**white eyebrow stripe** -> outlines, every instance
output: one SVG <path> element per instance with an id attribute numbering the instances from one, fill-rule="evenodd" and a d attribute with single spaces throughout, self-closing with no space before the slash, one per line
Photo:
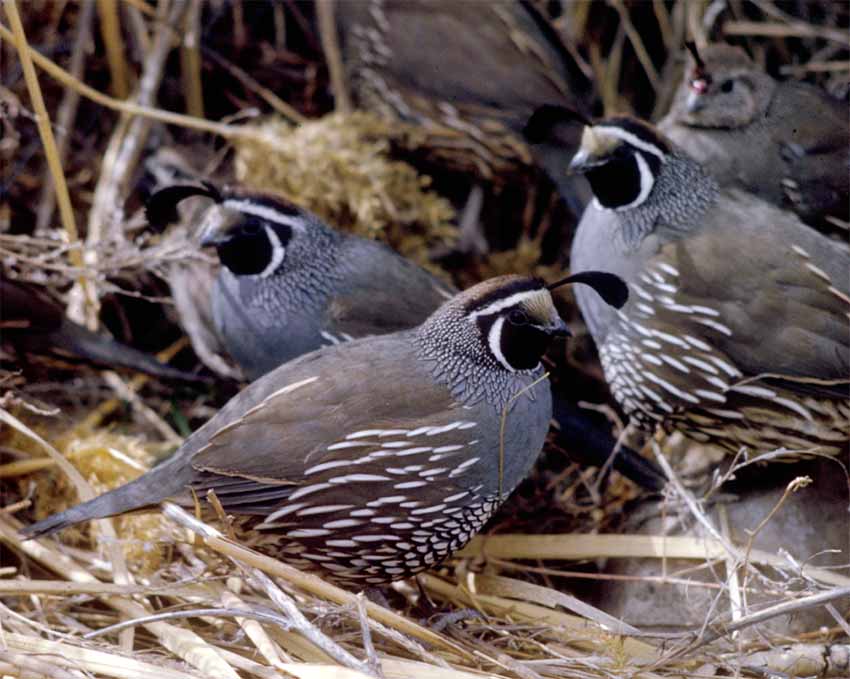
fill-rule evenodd
<path id="1" fill-rule="evenodd" d="M 642 140 L 634 134 L 627 131 L 619 127 L 604 125 L 597 125 L 592 128 L 594 132 L 599 132 L 622 140 L 638 149 L 645 151 L 654 155 L 664 161 L 665 155 L 660 149 L 653 145 Z"/>
<path id="2" fill-rule="evenodd" d="M 303 220 L 298 218 L 286 215 L 270 207 L 258 204 L 249 200 L 229 198 L 223 201 L 221 205 L 226 208 L 232 209 L 253 216 L 300 231 L 305 231 Z"/>
<path id="3" fill-rule="evenodd" d="M 483 315 L 489 315 L 494 314 L 502 310 L 518 304 L 526 300 L 539 295 L 544 289 L 539 289 L 527 290 L 515 293 L 505 298 L 497 300 L 480 309 L 469 314 L 468 319 L 473 320 Z"/>

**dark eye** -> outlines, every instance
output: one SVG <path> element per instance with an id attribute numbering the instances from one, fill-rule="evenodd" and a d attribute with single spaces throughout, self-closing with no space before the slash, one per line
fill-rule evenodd
<path id="1" fill-rule="evenodd" d="M 524 311 L 518 309 L 514 309 L 509 312 L 507 319 L 513 325 L 525 325 L 529 323 L 529 319 L 527 315 Z"/>
<path id="2" fill-rule="evenodd" d="M 735 83 L 733 79 L 727 79 L 721 84 L 720 88 L 723 93 L 729 93 L 733 91 Z"/>
<path id="3" fill-rule="evenodd" d="M 240 230 L 243 235 L 249 236 L 253 236 L 259 234 L 263 227 L 259 220 L 252 218 L 248 218 L 242 225 Z"/>

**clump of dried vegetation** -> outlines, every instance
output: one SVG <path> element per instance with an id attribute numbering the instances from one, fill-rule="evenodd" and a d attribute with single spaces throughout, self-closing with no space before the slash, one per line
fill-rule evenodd
<path id="1" fill-rule="evenodd" d="M 108 521 L 52 539 L 22 542 L 16 531 L 22 524 L 138 476 L 220 406 L 233 387 L 177 388 L 141 377 L 127 378 L 58 360 L 31 356 L 25 372 L 6 354 L 2 355 L 0 422 L 0 677 L 255 677 L 348 678 L 599 677 L 850 676 L 850 574 L 754 547 L 754 539 L 776 516 L 806 502 L 804 479 L 798 478 L 749 524 L 755 532 L 733 536 L 723 511 L 711 508 L 718 480 L 704 493 L 686 465 L 700 450 L 673 440 L 660 443 L 684 462 L 671 468 L 652 444 L 672 481 L 664 499 L 648 506 L 629 482 L 571 464 L 563 451 L 548 449 L 540 468 L 484 535 L 441 568 L 389 590 L 387 608 L 263 556 L 178 509 Z M 140 208 L 146 158 L 163 145 L 185 150 L 201 173 L 281 192 L 343 228 L 386 239 L 406 255 L 443 272 L 428 254 L 456 238 L 454 206 L 427 176 L 391 153 L 406 132 L 365 114 L 334 113 L 327 72 L 310 6 L 293 2 L 3 0 L 0 163 L 5 168 L 0 203 L 0 252 L 4 276 L 48 285 L 78 322 L 108 325 L 113 333 L 190 369 L 195 362 L 171 317 L 169 291 L 157 274 L 191 252 L 166 248 L 159 235 L 146 233 Z M 565 3 L 556 21 L 596 74 L 602 107 L 653 115 L 665 110 L 685 35 L 710 33 L 743 42 L 764 64 L 785 76 L 812 79 L 845 97 L 850 79 L 846 6 L 836 3 L 746 1 L 710 2 Z M 450 272 L 461 283 L 508 271 L 555 272 L 559 263 L 541 251 L 555 209 L 530 210 L 507 191 L 498 210 L 517 216 L 512 243 Z M 616 586 L 629 598 L 638 585 L 660 597 L 678 586 L 679 607 L 698 606 L 701 624 L 664 627 L 642 620 L 620 620 L 591 605 Z M 764 627 L 770 621 L 811 610 L 821 611 L 828 621 L 805 629 Z M 662 515 L 650 532 L 633 529 L 641 510 Z M 617 575 L 605 564 L 639 561 L 648 569 Z M 591 370 L 581 377 L 603 395 L 600 372 Z"/>

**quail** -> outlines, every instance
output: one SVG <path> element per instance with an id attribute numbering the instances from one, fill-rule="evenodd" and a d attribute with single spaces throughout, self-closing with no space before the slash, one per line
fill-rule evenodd
<path id="1" fill-rule="evenodd" d="M 850 347 L 847 249 L 801 222 L 797 217 L 737 188 L 721 188 L 707 170 L 648 124 L 629 117 L 613 117 L 584 125 L 581 147 L 570 162 L 571 171 L 585 173 L 595 198 L 584 213 L 573 242 L 570 265 L 576 270 L 599 267 L 623 277 L 630 289 L 630 300 L 619 312 L 607 308 L 577 289 L 578 303 L 596 344 L 607 380 L 619 404 L 637 424 L 649 429 L 661 423 L 700 441 L 708 441 L 737 452 L 742 445 L 754 449 L 816 450 L 833 455 L 847 449 L 850 426 Z"/>
<path id="2" fill-rule="evenodd" d="M 0 328 L 3 340 L 7 340 L 18 352 L 45 352 L 77 356 L 106 367 L 121 367 L 163 378 L 187 381 L 203 381 L 202 377 L 173 368 L 138 350 L 120 343 L 75 323 L 66 317 L 62 308 L 37 286 L 0 277 Z"/>
<path id="3" fill-rule="evenodd" d="M 334 230 L 316 216 L 277 197 L 234 191 L 221 191 L 208 184 L 202 187 L 178 184 L 153 193 L 147 204 L 148 220 L 156 226 L 174 220 L 176 204 L 190 196 L 204 196 L 213 202 L 200 227 L 201 245 L 215 247 L 222 265 L 211 294 L 212 317 L 225 350 L 235 359 L 249 379 L 255 379 L 283 363 L 326 344 L 334 344 L 367 335 L 383 334 L 417 326 L 454 293 L 454 289 L 381 243 Z"/>
<path id="4" fill-rule="evenodd" d="M 367 586 L 403 578 L 434 565 L 465 544 L 524 477 L 543 446 L 552 410 L 549 385 L 540 360 L 552 338 L 568 333 L 554 306 L 549 290 L 565 282 L 587 282 L 613 303 L 622 304 L 627 294 L 624 283 L 610 274 L 586 272 L 547 287 L 540 279 L 513 275 L 487 280 L 451 298 L 417 328 L 324 347 L 283 365 L 247 387 L 184 443 L 172 458 L 131 483 L 26 528 L 29 537 L 50 533 L 80 522 L 149 507 L 167 499 L 191 505 L 191 490 L 201 497 L 213 489 L 225 510 L 234 516 L 234 529 L 245 541 L 260 550 L 349 585 Z"/>
<path id="5" fill-rule="evenodd" d="M 202 194 L 216 203 L 202 230 L 202 239 L 216 245 L 223 266 L 212 294 L 212 314 L 222 343 L 249 379 L 256 379 L 285 362 L 325 344 L 385 333 L 418 325 L 456 291 L 381 244 L 332 230 L 313 215 L 269 196 L 223 194 L 210 183 L 202 187 L 182 184 L 158 191 L 148 202 L 148 218 L 155 226 L 175 220 L 175 206 L 184 198 Z M 593 421 L 558 393 L 555 410 L 558 438 L 571 450 L 582 453 L 585 464 L 603 466 L 617 444 L 603 423 Z M 647 466 L 642 456 L 627 447 L 621 447 L 612 467 L 642 487 L 658 489 L 662 472 Z M 269 276 L 254 273 L 270 266 L 275 232 L 281 237 L 288 251 L 275 273 Z M 281 220 L 304 224 L 301 231 L 281 229 Z M 289 248 L 289 241 L 299 239 L 299 249 Z M 335 255 L 326 243 L 334 242 Z"/>
<path id="6" fill-rule="evenodd" d="M 593 86 L 554 27 L 532 2 L 446 2 L 442 0 L 368 0 L 360 2 L 340 1 L 334 7 L 345 66 L 357 105 L 384 117 L 417 126 L 425 136 L 424 145 L 436 161 L 488 181 L 503 182 L 531 163 L 546 166 L 551 159 L 546 146 L 530 152 L 521 134 L 525 122 L 536 108 L 547 103 L 582 109 Z M 583 196 L 561 176 L 560 188 L 574 208 L 583 204 Z M 577 137 L 563 142 L 578 143 Z"/>
<path id="7" fill-rule="evenodd" d="M 821 89 L 805 83 L 791 81 L 779 82 L 756 66 L 741 48 L 723 44 L 712 44 L 698 52 L 690 43 L 692 56 L 669 113 L 659 124 L 659 129 L 694 159 L 704 164 L 721 185 L 738 185 L 770 202 L 794 211 L 806 221 L 819 222 L 830 216 L 848 221 L 850 208 L 850 121 L 846 104 L 835 99 Z"/>
<path id="8" fill-rule="evenodd" d="M 161 214 L 153 214 L 155 221 L 148 227 L 162 233 L 157 245 L 172 252 L 183 252 L 186 256 L 168 259 L 160 272 L 169 287 L 173 304 L 173 315 L 190 342 L 196 357 L 217 377 L 238 381 L 246 379 L 243 371 L 229 358 L 216 330 L 212 312 L 212 293 L 220 268 L 217 258 L 202 251 L 197 227 L 208 204 L 204 199 L 180 204 L 160 205 Z M 198 149 L 185 150 L 168 143 L 159 148 L 144 161 L 144 173 L 136 189 L 146 200 L 161 189 L 178 184 L 203 184 L 202 177 L 210 176 L 210 160 L 203 171 L 204 158 L 198 158 Z"/>

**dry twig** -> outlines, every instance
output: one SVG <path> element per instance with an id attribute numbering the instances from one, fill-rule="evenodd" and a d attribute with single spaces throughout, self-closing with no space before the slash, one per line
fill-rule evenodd
<path id="1" fill-rule="evenodd" d="M 78 79 L 82 76 L 86 51 L 91 40 L 95 0 L 83 0 L 78 18 L 76 34 L 69 64 L 69 74 Z M 67 88 L 59 108 L 56 122 L 57 136 L 57 151 L 60 163 L 64 165 L 71 136 L 71 131 L 78 107 L 80 95 L 76 90 Z M 43 178 L 36 220 L 35 234 L 43 233 L 48 227 L 52 218 L 55 204 L 54 184 L 48 167 Z"/>

